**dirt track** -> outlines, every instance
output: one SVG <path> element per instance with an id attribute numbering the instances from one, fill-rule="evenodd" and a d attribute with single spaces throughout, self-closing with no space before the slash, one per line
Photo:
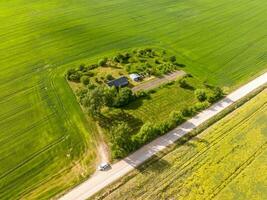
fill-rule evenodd
<path id="1" fill-rule="evenodd" d="M 156 78 L 152 80 L 142 84 L 136 86 L 132 88 L 132 91 L 135 92 L 142 90 L 149 90 L 157 87 L 164 83 L 175 80 L 179 77 L 181 77 L 185 75 L 186 73 L 183 71 L 179 70 L 179 71 L 174 72 L 159 78 Z"/>

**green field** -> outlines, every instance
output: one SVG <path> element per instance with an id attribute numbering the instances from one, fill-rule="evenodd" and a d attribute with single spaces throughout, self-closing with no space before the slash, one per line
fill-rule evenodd
<path id="1" fill-rule="evenodd" d="M 124 49 L 148 46 L 166 49 L 174 53 L 181 62 L 186 65 L 186 71 L 203 80 L 207 80 L 216 85 L 228 87 L 232 89 L 254 77 L 266 69 L 267 57 L 266 51 L 267 45 L 266 29 L 267 25 L 267 2 L 263 0 L 236 0 L 194 0 L 186 1 L 168 0 L 164 1 L 140 0 L 105 0 L 101 1 L 89 0 L 50 0 L 44 1 L 22 0 L 0 1 L 0 71 L 0 145 L 0 199 L 46 199 L 79 182 L 81 178 L 88 176 L 93 171 L 96 160 L 94 138 L 95 129 L 94 124 L 88 124 L 71 90 L 63 77 L 66 70 L 82 63 L 92 63 L 103 57 Z"/>
<path id="2" fill-rule="evenodd" d="M 192 140 L 175 148 L 169 153 L 164 156 L 147 167 L 142 169 L 126 182 L 122 182 L 120 187 L 115 190 L 104 199 L 206 199 L 266 199 L 267 195 L 266 184 L 267 186 L 266 172 L 267 168 L 265 164 L 267 160 L 267 124 L 265 123 L 267 119 L 267 90 L 265 90 L 244 105 L 203 132 Z"/>

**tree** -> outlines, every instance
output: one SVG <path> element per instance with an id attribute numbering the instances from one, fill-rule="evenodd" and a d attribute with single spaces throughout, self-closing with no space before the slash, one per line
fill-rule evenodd
<path id="1" fill-rule="evenodd" d="M 207 99 L 207 95 L 205 90 L 203 89 L 197 89 L 197 91 L 196 89 L 194 93 L 196 97 L 200 102 L 206 101 L 205 100 Z"/>
<path id="2" fill-rule="evenodd" d="M 104 59 L 100 59 L 98 62 L 98 65 L 101 66 L 105 66 L 107 62 L 108 59 L 106 58 L 102 58 Z"/>
<path id="3" fill-rule="evenodd" d="M 115 86 L 111 87 L 105 87 L 104 90 L 105 102 L 108 107 L 112 107 L 114 106 L 114 102 L 116 98 L 118 92 L 116 88 L 115 87 Z"/>
<path id="4" fill-rule="evenodd" d="M 127 123 L 123 122 L 122 122 L 117 125 L 112 127 L 111 131 L 110 132 L 112 144 L 111 150 L 112 148 L 112 156 L 115 158 L 121 158 L 125 156 L 132 150 L 131 137 L 132 130 L 128 125 Z"/>
<path id="5" fill-rule="evenodd" d="M 176 57 L 175 56 L 171 56 L 169 59 L 170 61 L 174 63 L 175 61 L 176 63 Z"/>
<path id="6" fill-rule="evenodd" d="M 80 80 L 81 80 L 81 84 L 82 82 L 84 86 L 85 84 L 85 86 L 89 84 L 90 82 L 90 80 L 88 76 L 82 76 Z"/>
<path id="7" fill-rule="evenodd" d="M 117 107 L 121 107 L 126 105 L 133 100 L 135 96 L 133 94 L 132 90 L 130 88 L 126 87 L 124 88 L 120 88 L 115 99 L 114 106 Z"/>
<path id="8" fill-rule="evenodd" d="M 213 103 L 217 101 L 222 98 L 224 94 L 223 95 L 223 91 L 220 87 L 216 87 L 213 89 L 213 93 L 212 94 L 208 96 L 208 102 Z"/>
<path id="9" fill-rule="evenodd" d="M 194 115 L 195 113 L 195 112 L 194 108 L 190 107 L 185 107 L 187 108 L 182 109 L 182 115 L 186 117 L 190 117 Z"/>
<path id="10" fill-rule="evenodd" d="M 159 132 L 151 122 L 148 122 L 143 125 L 138 133 L 134 135 L 132 139 L 135 143 L 138 146 L 142 145 L 150 141 L 155 138 L 158 134 L 158 132 Z"/>
<path id="11" fill-rule="evenodd" d="M 202 102 L 197 102 L 194 106 L 194 110 L 198 112 L 199 112 L 209 107 L 210 105 L 210 103 L 206 101 Z"/>
<path id="12" fill-rule="evenodd" d="M 189 86 L 188 83 L 187 83 L 185 78 L 183 78 L 179 80 L 179 84 L 181 88 L 187 88 Z"/>
<path id="13" fill-rule="evenodd" d="M 68 80 L 71 81 L 76 82 L 80 82 L 80 77 L 81 79 L 82 73 L 79 71 L 75 71 L 75 72 L 68 76 Z"/>
<path id="14" fill-rule="evenodd" d="M 92 90 L 89 90 L 86 96 L 82 101 L 82 105 L 87 109 L 88 113 L 89 114 L 93 117 L 95 118 L 100 116 L 101 114 L 101 110 L 105 105 L 105 97 L 104 93 L 103 88 L 99 87 L 97 87 Z"/>
<path id="15" fill-rule="evenodd" d="M 86 71 L 85 64 L 81 64 L 79 67 L 79 70 L 82 71 Z"/>
<path id="16" fill-rule="evenodd" d="M 183 122 L 184 120 L 183 114 L 181 112 L 177 111 L 172 111 L 169 116 L 169 128 L 171 129 L 177 126 Z"/>
<path id="17" fill-rule="evenodd" d="M 114 78 L 111 74 L 107 74 L 106 77 L 107 81 L 108 79 L 109 81 L 114 79 Z"/>
<path id="18" fill-rule="evenodd" d="M 67 78 L 70 78 L 68 77 L 76 72 L 76 70 L 74 69 L 68 69 L 67 72 L 66 76 L 67 74 Z"/>

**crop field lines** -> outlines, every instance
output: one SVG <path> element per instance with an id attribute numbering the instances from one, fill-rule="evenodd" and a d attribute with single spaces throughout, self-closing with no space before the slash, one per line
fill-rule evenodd
<path id="1" fill-rule="evenodd" d="M 246 169 L 253 161 L 265 151 L 267 146 L 267 142 L 266 142 L 261 146 L 246 160 L 229 176 L 218 186 L 212 189 L 209 200 L 210 199 L 214 199 L 214 197 L 218 194 L 232 181 Z"/>
<path id="2" fill-rule="evenodd" d="M 13 81 L 12 85 L 18 85 L 19 93 L 9 91 L 10 95 L 2 97 L 1 104 L 6 112 L 1 112 L 0 122 L 1 128 L 1 154 L 6 156 L 1 158 L 1 161 L 10 164 L 16 154 L 17 157 L 15 162 L 18 164 L 12 166 L 8 165 L 1 167 L 1 175 L 0 179 L 1 183 L 1 196 L 10 195 L 4 190 L 19 182 L 13 182 L 12 184 L 6 185 L 7 181 L 3 181 L 13 175 L 15 171 L 17 172 L 21 171 L 34 160 L 38 159 L 45 165 L 41 166 L 38 165 L 39 170 L 35 169 L 37 171 L 44 169 L 44 166 L 52 164 L 53 158 L 50 158 L 49 162 L 44 158 L 40 160 L 40 156 L 45 153 L 48 157 L 50 151 L 55 151 L 58 146 L 62 146 L 68 135 L 60 134 L 48 138 L 45 132 L 60 132 L 65 129 L 64 126 L 60 126 L 60 115 L 58 115 L 63 113 L 55 106 L 55 103 L 50 93 L 51 88 L 44 82 L 47 80 L 42 80 L 38 78 L 40 80 L 34 85 L 28 86 L 32 84 L 28 81 L 31 75 L 27 75 L 27 77 L 22 77 L 26 84 L 16 84 L 22 80 Z M 31 153 L 26 155 L 22 152 L 18 152 L 17 149 L 23 147 L 23 146 L 28 148 Z M 29 191 L 41 183 L 36 183 L 24 188 L 24 192 Z M 42 137 L 46 142 L 34 141 L 34 135 L 39 132 L 38 137 Z M 49 178 L 42 179 L 48 181 L 55 176 L 49 176 Z M 45 126 L 45 131 L 43 135 L 39 130 L 43 129 Z M 55 121 L 59 121 L 58 125 L 54 125 Z M 62 115 L 66 120 L 68 115 Z M 8 150 L 13 147 L 13 152 Z M 15 120 L 18 124 L 12 124 Z M 51 109 L 44 109 L 48 106 Z M 32 123 L 28 123 L 30 119 Z M 9 162 L 5 162 L 8 158 Z M 28 140 L 30 136 L 32 139 Z M 34 172 L 32 175 L 36 176 Z M 29 175 L 23 174 L 27 177 Z M 19 96 L 22 99 L 18 99 Z M 36 110 L 40 110 L 37 113 Z M 8 90 L 6 90 L 8 95 Z"/>
<path id="3" fill-rule="evenodd" d="M 174 169 L 170 170 L 169 169 L 169 173 L 165 173 L 161 175 L 158 176 L 160 177 L 164 177 L 163 182 L 159 181 L 158 181 L 152 186 L 154 187 L 146 188 L 148 191 L 153 191 L 143 194 L 141 198 L 144 199 L 149 199 L 153 198 L 153 194 L 159 194 L 160 192 L 164 192 L 167 188 L 176 182 L 179 176 L 180 177 L 187 176 L 187 173 L 189 173 L 194 170 L 196 171 L 200 168 L 201 168 L 203 164 L 208 162 L 207 158 L 205 158 L 205 153 L 206 153 L 212 148 L 216 147 L 216 145 L 220 143 L 223 139 L 227 137 L 231 134 L 237 129 L 241 126 L 248 122 L 250 118 L 262 111 L 262 109 L 260 108 L 254 112 L 250 117 L 239 122 L 237 126 L 232 127 L 231 129 L 223 130 L 223 132 L 219 135 L 213 139 L 208 142 L 208 144 L 207 145 L 204 141 L 204 147 L 198 150 L 195 154 L 191 155 L 190 159 L 179 160 L 182 164 L 178 166 L 176 166 L 174 170 L 178 172 L 174 174 L 173 171 Z M 179 184 L 174 187 L 178 188 L 182 188 L 184 182 L 180 182 Z M 174 162 L 178 159 L 180 159 L 181 158 L 177 158 Z M 154 189 L 157 188 L 159 189 Z"/>
<path id="4" fill-rule="evenodd" d="M 49 189 L 60 191 L 79 181 L 77 177 L 80 172 L 73 172 L 74 178 L 69 182 L 60 177 L 71 173 L 70 168 L 80 162 L 82 166 L 87 166 L 94 161 L 94 135 L 87 132 L 92 132 L 94 128 L 92 124 L 87 124 L 71 91 L 66 84 L 63 75 L 66 68 L 83 63 L 89 64 L 92 59 L 99 58 L 122 50 L 147 46 L 163 48 L 173 51 L 186 66 L 185 70 L 201 80 L 209 79 L 213 84 L 234 88 L 255 76 L 267 67 L 264 54 L 266 47 L 266 1 L 260 0 L 251 1 L 247 0 L 221 0 L 215 1 L 207 0 L 177 1 L 173 0 L 161 1 L 146 0 L 142 1 L 107 0 L 98 2 L 78 0 L 74 2 L 66 1 L 14 1 L 1 1 L 0 54 L 0 108 L 0 143 L 3 147 L 0 151 L 0 176 L 12 169 L 37 152 L 42 152 L 11 173 L 0 180 L 0 198 L 6 198 L 33 197 L 40 198 L 35 191 L 39 192 L 43 198 L 49 197 Z M 145 120 L 156 121 L 168 113 L 168 107 L 175 107 L 175 103 L 170 106 L 164 98 L 168 98 L 177 101 L 171 94 L 154 102 L 155 108 L 144 106 L 136 111 L 126 110 L 130 113 Z M 157 108 L 166 110 L 158 116 Z M 134 121 L 132 126 L 138 126 L 140 122 Z M 151 111 L 156 114 L 150 117 L 147 113 Z M 60 138 L 64 138 L 62 142 L 56 143 Z M 86 176 L 92 169 L 87 169 Z M 49 149 L 49 144 L 55 145 Z M 70 152 L 70 158 L 65 156 Z M 59 177 L 58 182 L 54 177 Z M 46 146 L 48 150 L 43 151 Z"/>
<path id="5" fill-rule="evenodd" d="M 162 158 L 154 162 L 148 168 L 141 170 L 140 174 L 126 182 L 122 189 L 119 188 L 106 197 L 112 199 L 119 195 L 124 194 L 122 199 L 126 199 L 130 197 L 136 199 L 145 199 L 170 198 L 177 197 L 187 199 L 187 195 L 191 192 L 188 198 L 192 198 L 194 193 L 201 195 L 207 199 L 215 198 L 225 188 L 242 173 L 259 157 L 266 152 L 266 136 L 262 135 L 253 135 L 251 126 L 255 125 L 254 130 L 264 130 L 264 126 L 259 120 L 263 121 L 266 116 L 267 104 L 266 99 L 266 90 L 245 105 L 221 121 L 218 122 L 207 130 L 208 135 L 205 133 L 173 151 Z M 201 178 L 201 172 L 207 175 Z M 256 107 L 253 106 L 253 102 L 257 102 Z M 212 176 L 215 171 L 218 175 Z M 231 147 L 226 152 L 227 146 Z M 224 152 L 220 153 L 224 147 Z M 214 154 L 213 157 L 207 156 Z M 211 176 L 207 176 L 210 172 Z M 151 181 L 156 179 L 158 181 Z M 194 196 L 196 199 L 198 196 Z"/>
<path id="6" fill-rule="evenodd" d="M 247 119 L 246 119 L 242 121 L 238 124 L 238 127 L 232 127 L 232 129 L 228 130 L 227 130 L 211 141 L 190 158 L 190 160 L 184 162 L 184 163 L 176 170 L 180 172 L 176 174 L 170 173 L 169 176 L 165 174 L 164 178 L 168 181 L 167 185 L 165 181 L 164 186 L 164 187 L 159 190 L 163 191 L 171 185 L 176 181 L 178 177 L 186 175 L 189 172 L 193 170 L 197 171 L 200 167 L 201 168 L 204 163 L 209 163 L 207 159 L 205 157 L 205 153 L 207 152 L 216 145 L 220 142 L 225 138 L 231 134 L 237 129 L 241 127 L 242 125 L 246 125 L 245 123 L 249 121 L 249 118 L 252 118 L 254 114 L 255 116 L 258 112 L 262 111 L 261 108 L 260 108 Z M 160 188 L 160 184 L 162 188 L 162 183 L 157 182 L 157 186 L 153 185 L 156 187 Z M 153 195 L 153 193 L 158 193 L 160 192 L 154 189 L 152 193 L 149 194 Z M 175 187 L 182 188 L 183 183 L 179 184 Z M 196 163 L 193 166 L 192 163 Z M 261 148 L 260 148 L 258 149 L 263 149 Z"/>

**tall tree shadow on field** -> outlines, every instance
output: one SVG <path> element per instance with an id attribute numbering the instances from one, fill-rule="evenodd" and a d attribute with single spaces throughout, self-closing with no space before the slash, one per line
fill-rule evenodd
<path id="1" fill-rule="evenodd" d="M 150 100 L 151 98 L 150 94 L 145 95 L 147 96 L 137 98 L 137 99 L 126 106 L 123 107 L 124 110 L 135 110 L 142 106 L 143 105 L 143 101 L 146 100 Z"/>
<path id="2" fill-rule="evenodd" d="M 117 110 L 116 112 L 110 113 L 107 115 L 102 115 L 99 120 L 99 125 L 103 128 L 109 130 L 114 126 L 122 122 L 127 123 L 132 130 L 133 130 L 132 134 L 136 133 L 140 128 L 143 124 L 143 121 L 126 112 L 122 110 Z"/>

